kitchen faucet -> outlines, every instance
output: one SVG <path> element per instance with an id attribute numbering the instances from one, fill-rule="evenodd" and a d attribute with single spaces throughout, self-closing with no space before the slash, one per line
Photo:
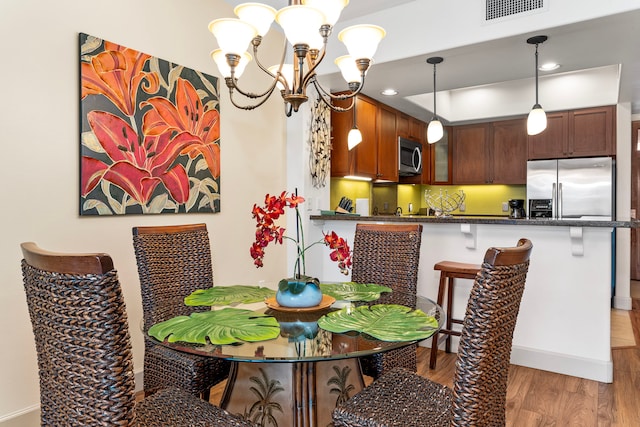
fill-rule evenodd
<path id="1" fill-rule="evenodd" d="M 401 207 L 397 207 L 395 213 L 396 216 L 401 216 L 402 214 L 402 209 Z"/>

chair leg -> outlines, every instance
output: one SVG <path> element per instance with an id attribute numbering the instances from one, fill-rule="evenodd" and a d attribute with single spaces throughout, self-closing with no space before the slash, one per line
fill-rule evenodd
<path id="1" fill-rule="evenodd" d="M 447 283 L 447 304 L 446 327 L 447 331 L 452 331 L 452 308 L 453 298 L 454 278 L 449 276 Z M 446 353 L 451 353 L 451 334 L 446 334 L 445 349 Z"/>
<path id="2" fill-rule="evenodd" d="M 436 365 L 438 346 L 438 340 L 439 334 L 437 331 L 432 337 L 432 341 L 430 355 L 430 360 L 429 365 L 430 369 L 435 369 Z M 447 279 L 443 272 L 440 276 L 438 294 L 437 299 L 437 303 L 441 308 L 444 300 L 444 291 L 447 281 Z M 445 317 L 448 319 L 448 315 Z M 446 321 L 448 324 L 448 320 Z"/>

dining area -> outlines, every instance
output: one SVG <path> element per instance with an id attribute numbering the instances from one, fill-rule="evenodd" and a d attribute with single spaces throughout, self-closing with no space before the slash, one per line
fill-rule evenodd
<path id="1" fill-rule="evenodd" d="M 24 283 L 35 336 L 40 372 L 43 425 L 204 425 L 310 426 L 327 425 L 504 425 L 506 389 L 511 341 L 526 280 L 532 243 L 523 238 L 511 247 L 488 247 L 475 280 L 460 337 L 453 388 L 442 386 L 417 374 L 419 346 L 444 328 L 447 316 L 443 306 L 417 292 L 417 273 L 422 233 L 421 225 L 359 224 L 348 257 L 337 256 L 336 261 L 349 269 L 350 279 L 342 281 L 305 280 L 304 288 L 318 286 L 322 296 L 319 303 L 289 305 L 279 295 L 293 286 L 285 280 L 274 286 L 243 284 L 213 286 L 210 246 L 206 224 L 132 227 L 132 235 L 144 315 L 139 327 L 127 329 L 126 313 L 113 260 L 106 254 L 70 254 L 50 252 L 33 243 L 22 243 Z M 128 334 L 141 334 L 144 339 L 144 393 L 135 396 Z M 104 324 L 107 318 L 123 331 L 121 336 L 94 336 L 88 344 L 74 335 L 87 333 L 87 326 Z M 73 390 L 78 382 L 90 383 L 99 391 L 81 399 L 59 391 L 61 386 Z M 86 359 L 118 360 L 122 364 L 99 371 L 85 367 Z M 78 312 L 72 309 L 81 290 L 88 307 L 102 306 L 107 312 Z M 113 405 L 114 385 L 104 383 L 104 377 L 124 377 L 124 387 L 116 393 L 120 403 Z M 106 298 L 99 282 L 109 276 L 114 295 Z M 326 245 L 345 256 L 346 248 L 336 246 L 336 238 Z M 68 287 L 77 279 L 82 283 L 71 295 Z M 79 321 L 73 317 L 81 315 L 84 328 L 68 328 Z M 65 359 L 65 373 L 51 368 Z M 54 299 L 56 304 L 42 304 L 42 298 Z M 101 411 L 105 404 L 112 406 L 112 413 Z M 55 394 L 50 387 L 53 383 L 59 386 Z M 218 390 L 212 399 L 211 390 Z"/>

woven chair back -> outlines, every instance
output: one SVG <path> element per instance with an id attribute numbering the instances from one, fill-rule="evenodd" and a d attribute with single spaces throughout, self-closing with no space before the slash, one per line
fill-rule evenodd
<path id="1" fill-rule="evenodd" d="M 63 254 L 44 251 L 33 242 L 21 244 L 24 259 L 21 263 L 28 308 L 35 338 L 39 372 L 42 426 L 128 426 L 134 423 L 135 390 L 131 346 L 125 305 L 119 281 L 111 258 L 105 254 Z"/>
<path id="2" fill-rule="evenodd" d="M 504 426 L 507 384 L 513 335 L 527 275 L 532 244 L 528 239 L 520 239 L 516 247 L 508 248 L 491 248 L 486 252 L 480 273 L 476 276 L 467 305 L 457 357 L 453 391 L 454 395 L 451 426 Z"/>
<path id="3" fill-rule="evenodd" d="M 188 315 L 197 311 L 205 311 L 209 307 L 189 307 L 184 304 L 184 297 L 199 289 L 206 289 L 213 286 L 213 274 L 209 239 L 206 224 L 187 224 L 189 225 L 133 227 L 133 243 L 139 275 L 145 328 L 149 328 L 154 324 L 181 315 Z"/>
<path id="4" fill-rule="evenodd" d="M 422 225 L 357 224 L 353 245 L 352 281 L 362 283 L 373 283 L 390 287 L 396 292 L 386 293 L 375 303 L 392 303 L 415 307 L 416 300 L 418 269 L 422 231 Z"/>

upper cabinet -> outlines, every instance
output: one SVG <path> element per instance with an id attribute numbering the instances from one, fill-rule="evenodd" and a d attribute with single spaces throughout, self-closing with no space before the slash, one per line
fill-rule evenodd
<path id="1" fill-rule="evenodd" d="M 615 135 L 615 106 L 610 106 L 583 109 L 551 113 L 547 114 L 547 129 L 535 136 L 528 136 L 528 159 L 545 159 L 579 157 L 600 156 L 611 156 L 615 155 L 616 140 Z"/>
<path id="2" fill-rule="evenodd" d="M 447 185 L 452 183 L 452 142 L 453 128 L 445 125 L 442 139 L 432 144 L 425 144 L 430 154 L 430 178 L 429 182 L 423 182 L 428 183 L 435 185 Z M 423 153 L 427 152 L 423 145 Z M 424 169 L 423 171 L 423 177 L 425 174 Z M 424 156 L 423 158 L 423 166 L 424 164 Z"/>
<path id="3" fill-rule="evenodd" d="M 358 128 L 362 135 L 362 142 L 349 152 L 347 142 L 348 134 L 353 126 L 354 111 L 345 112 L 331 112 L 332 143 L 331 162 L 331 177 L 343 177 L 349 175 L 353 175 L 375 179 L 377 172 L 377 105 L 375 101 L 363 96 L 358 96 L 354 108 Z M 336 104 L 343 107 L 349 106 L 350 100 L 336 102 Z"/>
<path id="4" fill-rule="evenodd" d="M 350 111 L 341 113 L 331 111 L 332 134 L 331 177 L 341 177 L 352 175 L 369 178 L 379 181 L 411 183 L 427 183 L 429 179 L 429 159 L 428 152 L 424 146 L 424 135 L 425 123 L 401 113 L 393 108 L 362 95 L 358 95 L 356 101 L 356 114 L 357 126 L 361 133 L 363 138 L 362 142 L 349 152 L 347 145 L 347 136 L 353 125 L 354 113 Z M 400 178 L 398 172 L 398 136 L 409 138 L 423 143 L 423 176 Z M 343 107 L 348 106 L 349 101 L 343 101 L 337 104 Z"/>
<path id="5" fill-rule="evenodd" d="M 526 124 L 524 119 L 511 120 L 453 127 L 453 184 L 526 184 L 527 143 Z"/>
<path id="6" fill-rule="evenodd" d="M 397 114 L 395 110 L 383 104 L 379 104 L 378 109 L 378 155 L 376 179 L 388 181 L 397 182 L 399 178 L 398 173 L 398 147 L 396 125 Z"/>
<path id="7" fill-rule="evenodd" d="M 526 119 L 518 119 L 494 122 L 491 125 L 491 130 L 492 142 L 490 155 L 493 160 L 493 169 L 491 179 L 491 183 L 496 184 L 526 184 L 527 174 L 526 168 L 527 154 L 527 144 Z"/>

